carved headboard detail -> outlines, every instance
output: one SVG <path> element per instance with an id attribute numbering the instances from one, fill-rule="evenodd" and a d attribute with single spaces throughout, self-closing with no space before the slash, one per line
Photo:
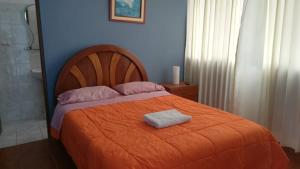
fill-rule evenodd
<path id="1" fill-rule="evenodd" d="M 147 81 L 148 79 L 147 74 L 142 63 L 138 59 L 135 55 L 124 49 L 117 46 L 111 45 L 98 45 L 83 50 L 75 55 L 66 63 L 61 72 L 58 79 L 56 86 L 56 96 L 66 91 L 83 87 L 104 85 L 110 87 L 118 84 L 135 81 Z"/>

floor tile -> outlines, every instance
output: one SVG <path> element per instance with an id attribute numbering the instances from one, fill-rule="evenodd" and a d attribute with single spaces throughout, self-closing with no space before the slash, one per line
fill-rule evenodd
<path id="1" fill-rule="evenodd" d="M 9 124 L 7 124 L 3 126 L 3 132 L 0 136 L 0 148 L 8 147 L 13 146 L 18 144 L 22 144 L 40 140 L 47 138 L 48 138 L 47 132 L 47 128 L 45 127 L 46 121 L 44 120 L 30 120 L 26 121 L 12 122 Z"/>
<path id="2" fill-rule="evenodd" d="M 9 133 L 11 134 L 6 133 L 4 135 L 3 133 L 0 137 L 0 148 L 13 146 L 16 145 L 17 141 L 16 137 L 16 133 Z"/>

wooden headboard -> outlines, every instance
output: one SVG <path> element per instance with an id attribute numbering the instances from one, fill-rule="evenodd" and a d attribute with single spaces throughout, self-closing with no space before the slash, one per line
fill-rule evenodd
<path id="1" fill-rule="evenodd" d="M 98 45 L 91 47 L 87 48 L 76 54 L 67 62 L 60 73 L 56 86 L 56 96 L 66 91 L 83 87 L 94 86 L 99 86 L 103 85 L 108 86 L 112 86 L 123 83 L 135 81 L 147 81 L 148 79 L 147 74 L 142 63 L 139 61 L 135 55 L 124 49 L 117 46 L 111 45 Z"/>

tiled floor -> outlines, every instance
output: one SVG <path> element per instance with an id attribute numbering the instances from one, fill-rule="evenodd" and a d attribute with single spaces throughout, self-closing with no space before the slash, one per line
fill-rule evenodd
<path id="1" fill-rule="evenodd" d="M 26 121 L 10 123 L 10 124 L 3 125 L 3 131 L 1 135 L 0 136 L 0 148 L 8 147 L 16 145 L 44 139 L 48 137 L 47 132 L 46 120 L 32 120 L 30 121 Z"/>

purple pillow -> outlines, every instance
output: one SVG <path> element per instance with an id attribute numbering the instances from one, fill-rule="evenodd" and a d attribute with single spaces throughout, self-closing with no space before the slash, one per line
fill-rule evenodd
<path id="1" fill-rule="evenodd" d="M 96 86 L 92 87 L 86 87 L 78 89 L 67 91 L 59 95 L 57 99 L 59 103 L 63 105 L 66 104 L 77 103 L 86 102 L 104 99 L 112 98 L 120 95 L 118 92 L 106 86 Z"/>
<path id="2" fill-rule="evenodd" d="M 163 86 L 150 82 L 130 82 L 128 83 L 120 84 L 113 87 L 115 90 L 124 95 L 130 95 L 142 93 L 147 93 L 156 91 L 160 91 L 165 90 Z"/>

